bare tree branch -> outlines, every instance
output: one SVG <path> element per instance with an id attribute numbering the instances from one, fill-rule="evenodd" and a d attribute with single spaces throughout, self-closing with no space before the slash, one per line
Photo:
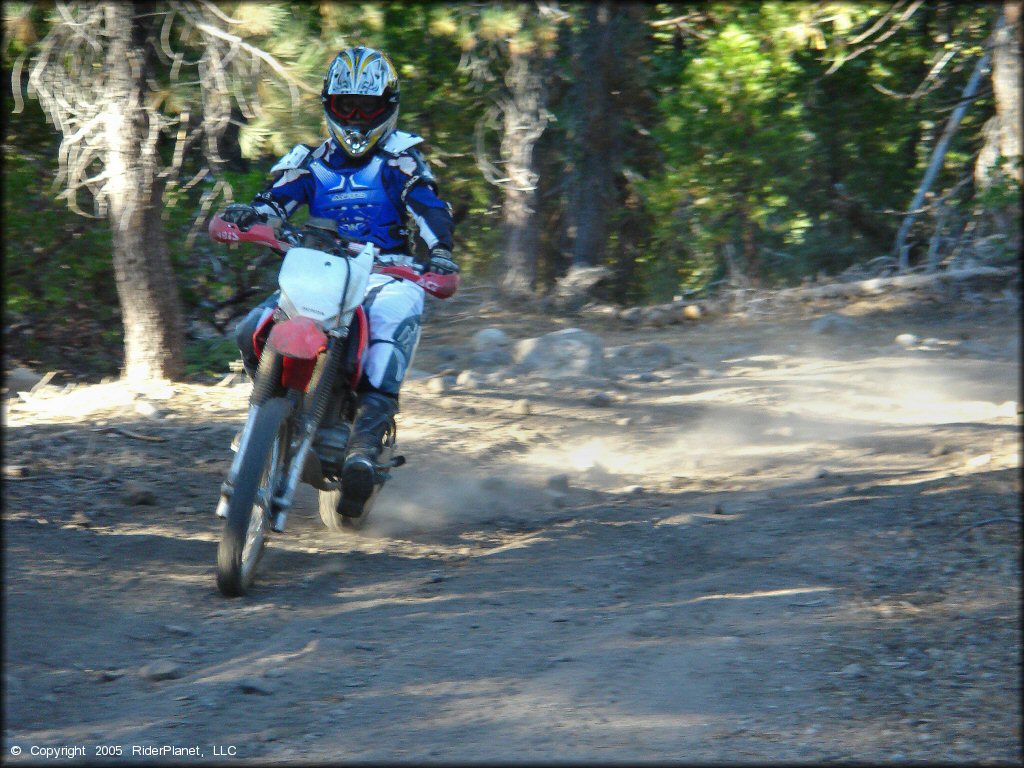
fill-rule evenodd
<path id="1" fill-rule="evenodd" d="M 866 31 L 849 41 L 849 45 L 856 45 L 869 37 L 884 26 L 892 16 L 896 12 L 905 4 L 906 0 L 899 0 L 886 11 L 886 13 L 870 26 Z"/>
<path id="2" fill-rule="evenodd" d="M 231 18 L 223 13 L 216 5 L 208 0 L 200 0 L 201 4 L 217 17 L 229 24 L 240 24 L 244 22 L 241 20 Z"/>
<path id="3" fill-rule="evenodd" d="M 839 69 L 842 65 L 870 50 L 874 49 L 877 45 L 895 34 L 920 6 L 925 0 L 914 0 L 910 7 L 897 19 L 889 29 L 872 42 L 857 49 L 849 55 L 840 54 L 833 62 L 829 69 L 822 76 L 829 76 Z M 880 28 L 882 24 L 878 24 L 854 40 L 850 44 L 866 39 L 870 33 Z M 896 3 L 890 10 L 883 19 L 883 23 L 894 10 L 900 3 Z"/>

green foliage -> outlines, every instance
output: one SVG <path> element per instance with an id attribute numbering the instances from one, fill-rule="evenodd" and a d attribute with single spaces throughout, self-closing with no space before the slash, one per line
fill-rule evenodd
<path id="1" fill-rule="evenodd" d="M 704 289 L 741 274 L 768 283 L 792 283 L 823 270 L 832 273 L 886 253 L 943 127 L 995 22 L 995 5 L 924 3 L 907 20 L 862 37 L 892 6 L 887 2 L 717 2 L 613 7 L 616 57 L 608 77 L 617 134 L 606 251 L 623 280 L 618 299 L 643 302 Z M 575 96 L 586 7 L 561 3 L 556 12 L 571 14 L 555 24 L 536 4 L 410 2 L 289 4 L 223 2 L 217 7 L 239 22 L 226 28 L 274 55 L 317 92 L 327 66 L 339 48 L 359 43 L 385 49 L 401 72 L 401 129 L 421 134 L 442 195 L 455 209 L 457 254 L 468 277 L 484 275 L 500 256 L 502 190 L 484 180 L 476 162 L 474 129 L 503 92 L 504 65 L 511 50 L 545 60 L 547 107 L 555 117 L 537 144 L 542 281 L 551 281 L 567 267 L 572 180 L 581 160 L 579 111 Z M 74 217 L 55 196 L 57 141 L 35 101 L 26 98 L 23 112 L 6 121 L 4 139 L 4 309 L 11 355 L 115 373 L 120 359 L 120 316 L 109 259 L 110 236 L 105 222 Z M 167 188 L 164 216 L 167 237 L 189 319 L 224 329 L 274 288 L 274 260 L 261 265 L 255 248 L 216 246 L 205 237 L 205 216 L 231 199 L 247 201 L 267 183 L 267 168 L 296 143 L 319 143 L 326 135 L 320 98 L 303 90 L 295 109 L 289 91 L 268 76 L 231 83 L 239 95 L 237 147 L 225 149 L 232 163 L 216 179 L 230 184 L 208 200 L 209 182 Z M 934 187 L 935 196 L 948 194 L 950 232 L 969 223 L 991 258 L 1012 257 L 1019 239 L 1020 187 L 1000 174 L 985 191 L 966 184 L 994 107 L 991 89 L 984 88 L 967 111 Z M 44 34 L 52 3 L 5 3 L 3 64 L 8 73 Z M 191 372 L 216 372 L 235 355 L 232 342 L 192 341 L 187 352 Z M 196 100 L 195 86 L 163 77 L 154 102 L 172 116 Z M 921 215 L 913 233 L 915 260 L 921 260 L 936 219 Z M 186 157 L 186 179 L 201 169 L 198 153 Z M 187 52 L 194 43 L 175 26 L 175 46 Z M 173 141 L 160 147 L 169 158 Z"/>
<path id="2" fill-rule="evenodd" d="M 799 69 L 788 51 L 777 46 L 769 31 L 758 28 L 765 20 L 743 14 L 723 25 L 683 67 L 674 86 L 658 104 L 662 121 L 655 131 L 667 159 L 665 174 L 647 183 L 645 191 L 659 213 L 653 252 L 640 260 L 643 264 L 669 253 L 679 262 L 683 288 L 695 288 L 717 273 L 716 265 L 726 247 L 739 252 L 753 248 L 799 246 L 810 221 L 792 202 L 804 180 L 814 138 L 804 128 L 802 104 L 797 94 Z M 777 22 L 782 10 L 776 8 L 771 17 Z"/>
<path id="3" fill-rule="evenodd" d="M 105 223 L 69 215 L 64 203 L 55 199 L 50 153 L 46 152 L 47 147 L 13 153 L 5 143 L 3 179 L 3 241 L 4 326 L 17 332 L 5 333 L 5 348 L 13 359 L 38 360 L 47 367 L 83 371 L 98 367 L 109 373 L 116 373 L 121 351 L 120 313 L 110 258 L 110 233 Z"/>
<path id="4" fill-rule="evenodd" d="M 217 378 L 224 375 L 230 363 L 238 359 L 238 347 L 233 339 L 205 339 L 193 341 L 186 345 L 185 354 L 186 373 L 193 377 L 204 377 Z"/>
<path id="5" fill-rule="evenodd" d="M 701 7 L 715 23 L 704 29 L 704 39 L 690 39 L 684 53 L 668 51 L 664 42 L 659 58 L 677 65 L 660 67 L 660 125 L 654 130 L 666 161 L 664 172 L 644 183 L 645 198 L 656 222 L 650 252 L 641 261 L 646 282 L 666 293 L 664 257 L 673 262 L 680 289 L 696 289 L 720 277 L 730 254 L 734 265 L 749 278 L 790 283 L 821 270 L 832 272 L 888 252 L 902 211 L 912 197 L 949 112 L 960 93 L 993 22 L 992 10 L 979 6 L 925 5 L 907 25 L 893 25 L 892 43 L 858 47 L 847 41 L 881 17 L 889 4 L 716 4 Z M 946 158 L 937 186 L 948 190 L 970 169 L 981 142 L 981 127 L 992 112 L 991 96 L 983 94 L 968 112 Z M 942 55 L 955 44 L 953 62 L 940 77 L 934 71 Z"/>

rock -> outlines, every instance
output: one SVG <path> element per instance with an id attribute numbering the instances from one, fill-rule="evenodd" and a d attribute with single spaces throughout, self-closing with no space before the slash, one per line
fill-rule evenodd
<path id="1" fill-rule="evenodd" d="M 683 306 L 682 315 L 684 319 L 694 321 L 701 319 L 703 313 L 699 305 L 693 304 Z"/>
<path id="2" fill-rule="evenodd" d="M 642 310 L 638 307 L 632 307 L 622 311 L 619 315 L 619 319 L 625 324 L 631 326 L 639 324 L 642 316 Z"/>
<path id="3" fill-rule="evenodd" d="M 22 465 L 8 465 L 3 468 L 4 477 L 17 478 L 29 477 L 30 473 L 29 467 Z"/>
<path id="4" fill-rule="evenodd" d="M 839 675 L 846 677 L 864 677 L 866 676 L 862 665 L 858 663 L 849 664 L 839 671 Z"/>
<path id="5" fill-rule="evenodd" d="M 185 627 L 178 625 L 167 625 L 163 628 L 170 634 L 182 637 L 186 637 L 194 635 L 194 632 Z"/>
<path id="6" fill-rule="evenodd" d="M 607 361 L 615 366 L 646 372 L 673 367 L 673 349 L 666 344 L 656 343 L 623 346 L 609 349 L 607 356 Z"/>
<path id="7" fill-rule="evenodd" d="M 645 493 L 645 489 L 640 485 L 632 485 L 626 486 L 623 490 L 624 494 L 635 496 L 641 496 Z"/>
<path id="8" fill-rule="evenodd" d="M 973 468 L 976 467 L 983 466 L 991 462 L 992 458 L 992 454 L 983 454 L 970 459 L 965 462 L 965 466 Z"/>
<path id="9" fill-rule="evenodd" d="M 662 307 L 658 306 L 642 308 L 641 313 L 641 323 L 654 327 L 661 327 L 669 323 L 670 319 L 670 311 Z"/>
<path id="10" fill-rule="evenodd" d="M 952 450 L 950 446 L 944 443 L 936 443 L 929 452 L 929 457 L 937 457 L 949 454 Z"/>
<path id="11" fill-rule="evenodd" d="M 515 402 L 512 407 L 513 412 L 517 414 L 526 416 L 532 414 L 532 409 L 530 401 L 527 399 L 520 399 Z"/>
<path id="12" fill-rule="evenodd" d="M 447 577 L 440 571 L 434 571 L 429 574 L 427 580 L 428 583 L 440 583 L 446 581 Z"/>
<path id="13" fill-rule="evenodd" d="M 473 389 L 479 386 L 483 383 L 479 374 L 471 370 L 464 370 L 456 378 L 455 384 L 457 386 L 469 389 Z"/>
<path id="14" fill-rule="evenodd" d="M 249 678 L 244 678 L 238 681 L 238 688 L 243 694 L 252 695 L 272 695 L 275 689 L 269 684 L 257 678 Z"/>
<path id="15" fill-rule="evenodd" d="M 521 372 L 536 372 L 543 377 L 556 378 L 570 377 L 582 374 L 594 376 L 603 376 L 603 364 L 604 346 L 600 336 L 575 328 L 569 328 L 539 337 L 522 340 L 515 345 L 514 352 L 515 359 Z"/>
<path id="16" fill-rule="evenodd" d="M 427 381 L 427 390 L 434 394 L 442 395 L 450 392 L 456 380 L 454 376 L 435 376 Z"/>
<path id="17" fill-rule="evenodd" d="M 175 507 L 175 511 L 177 514 L 190 515 L 195 514 L 196 512 L 195 508 L 190 506 L 184 505 L 180 505 Z"/>
<path id="18" fill-rule="evenodd" d="M 568 474 L 557 474 L 548 478 L 546 482 L 546 487 L 551 490 L 564 493 L 569 491 L 570 487 Z"/>
<path id="19" fill-rule="evenodd" d="M 145 666 L 140 670 L 140 674 L 145 678 L 153 682 L 181 678 L 184 672 L 181 666 L 169 660 L 158 660 Z"/>
<path id="20" fill-rule="evenodd" d="M 101 682 L 110 682 L 115 681 L 123 677 L 125 673 L 125 671 L 121 669 L 108 669 L 106 670 L 102 670 L 97 673 L 97 680 Z"/>
<path id="21" fill-rule="evenodd" d="M 830 335 L 840 333 L 849 333 L 854 331 L 856 327 L 855 323 L 851 319 L 841 315 L 833 313 L 829 313 L 815 320 L 810 326 L 811 332 L 818 334 Z"/>
<path id="22" fill-rule="evenodd" d="M 812 471 L 811 476 L 816 479 L 821 479 L 829 477 L 831 473 L 830 474 L 829 470 L 823 467 L 815 467 Z"/>
<path id="23" fill-rule="evenodd" d="M 475 333 L 471 339 L 470 345 L 475 352 L 479 352 L 491 350 L 497 347 L 506 347 L 510 345 L 511 341 L 507 334 L 502 330 L 495 328 L 486 328 Z"/>
<path id="24" fill-rule="evenodd" d="M 70 525 L 85 527 L 89 527 L 93 524 L 95 513 L 79 510 L 73 514 L 70 520 Z"/>
<path id="25" fill-rule="evenodd" d="M 134 407 L 135 412 L 145 417 L 153 419 L 159 419 L 164 417 L 164 414 L 153 404 L 145 400 L 140 400 L 135 402 Z"/>
<path id="26" fill-rule="evenodd" d="M 602 408 L 610 407 L 613 403 L 613 398 L 605 392 L 595 393 L 591 398 L 588 399 L 587 404 L 593 407 Z"/>
<path id="27" fill-rule="evenodd" d="M 488 371 L 492 371 L 496 369 L 510 365 L 515 361 L 510 350 L 504 347 L 497 347 L 476 352 L 470 357 L 469 366 L 474 369 Z"/>
<path id="28" fill-rule="evenodd" d="M 904 333 L 898 335 L 895 339 L 896 343 L 905 348 L 911 347 L 917 344 L 920 341 L 916 335 L 908 333 Z"/>
<path id="29" fill-rule="evenodd" d="M 624 417 L 617 419 L 615 423 L 619 426 L 628 428 L 632 423 L 632 417 Z"/>
<path id="30" fill-rule="evenodd" d="M 155 494 L 151 491 L 143 487 L 132 481 L 128 481 L 124 486 L 122 490 L 122 498 L 125 503 L 134 506 L 144 505 L 155 506 L 157 502 Z"/>

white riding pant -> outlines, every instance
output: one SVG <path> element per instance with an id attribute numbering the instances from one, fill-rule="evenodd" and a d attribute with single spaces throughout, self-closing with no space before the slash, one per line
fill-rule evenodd
<path id="1" fill-rule="evenodd" d="M 372 274 L 369 280 L 367 292 L 363 307 L 366 312 L 369 328 L 369 339 L 363 362 L 364 377 L 373 388 L 392 395 L 398 395 L 403 380 L 413 361 L 420 337 L 425 292 L 422 288 L 407 280 L 400 280 L 386 275 Z"/>

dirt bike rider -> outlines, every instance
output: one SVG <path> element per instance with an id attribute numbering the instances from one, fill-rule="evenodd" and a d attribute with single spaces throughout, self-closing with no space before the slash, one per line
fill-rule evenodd
<path id="1" fill-rule="evenodd" d="M 376 244 L 384 254 L 410 254 L 413 243 L 407 223 L 412 218 L 429 252 L 428 271 L 446 274 L 460 271 L 452 258 L 453 222 L 450 207 L 438 197 L 435 181 L 424 158 L 416 148 L 422 138 L 396 129 L 399 106 L 399 83 L 396 70 L 384 52 L 361 46 L 340 51 L 327 71 L 321 96 L 330 137 L 314 149 L 300 144 L 272 167 L 273 184 L 255 196 L 252 205 L 230 205 L 221 216 L 245 229 L 270 217 L 289 218 L 303 203 L 309 206 L 310 217 L 334 219 L 341 237 Z M 414 355 L 420 336 L 425 291 L 411 282 L 375 273 L 370 279 L 364 304 L 371 336 L 364 356 L 364 372 L 358 387 L 358 406 L 341 474 L 347 505 L 361 504 L 373 492 L 376 462 L 384 435 L 398 408 L 399 389 Z M 245 368 L 252 377 L 258 364 L 251 337 L 277 305 L 277 292 L 250 313 L 238 326 L 237 339 Z"/>

